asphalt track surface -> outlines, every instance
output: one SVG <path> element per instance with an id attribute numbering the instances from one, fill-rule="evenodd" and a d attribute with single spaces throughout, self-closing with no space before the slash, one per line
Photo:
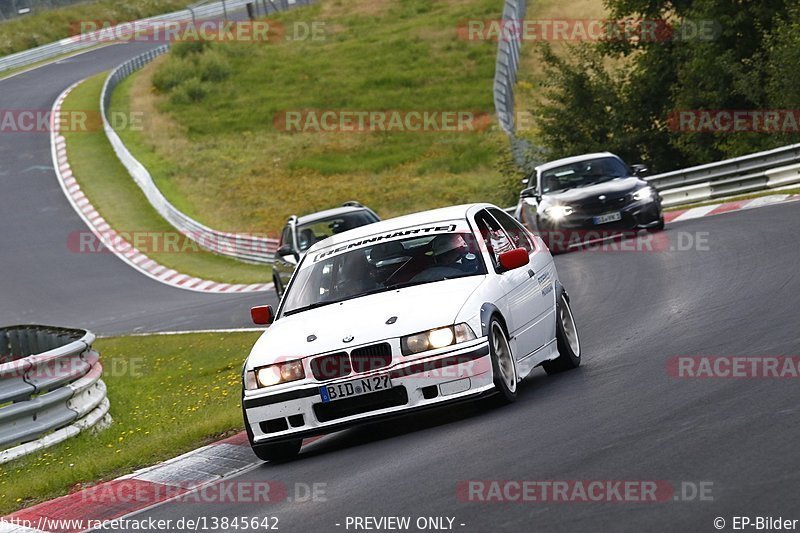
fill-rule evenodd
<path id="1" fill-rule="evenodd" d="M 584 362 L 578 370 L 550 377 L 538 370 L 521 385 L 517 403 L 502 408 L 465 404 L 331 434 L 307 446 L 296 461 L 280 464 L 264 463 L 236 480 L 284 483 L 292 495 L 296 484 L 324 483 L 326 501 L 228 504 L 166 503 L 135 518 L 228 517 L 278 517 L 281 531 L 345 531 L 346 516 L 375 516 L 454 516 L 457 531 L 715 531 L 713 519 L 723 517 L 730 531 L 732 516 L 768 516 L 800 519 L 797 502 L 800 495 L 800 394 L 796 379 L 688 379 L 669 376 L 667 359 L 679 355 L 763 356 L 800 354 L 800 322 L 797 296 L 800 292 L 800 237 L 795 229 L 800 218 L 799 202 L 677 223 L 665 232 L 674 246 L 680 234 L 704 240 L 706 244 L 686 251 L 630 252 L 576 252 L 556 257 L 558 271 L 570 293 L 583 344 Z M 680 488 L 682 482 L 710 482 L 712 501 L 668 501 L 656 503 L 475 503 L 458 500 L 457 485 L 463 480 L 665 480 Z"/>
<path id="2" fill-rule="evenodd" d="M 76 253 L 68 250 L 67 243 L 71 232 L 88 231 L 87 227 L 71 207 L 60 188 L 53 169 L 49 133 L 21 133 L 6 131 L 0 133 L 0 182 L 3 188 L 0 204 L 0 252 L 2 271 L 0 278 L 0 325 L 30 323 L 87 328 L 98 334 L 252 326 L 248 313 L 251 305 L 276 302 L 272 292 L 241 295 L 204 294 L 169 287 L 137 272 L 112 254 Z M 49 111 L 58 95 L 71 84 L 97 73 L 113 68 L 127 59 L 158 45 L 151 43 L 131 43 L 102 48 L 4 80 L 0 80 L 0 109 Z M 265 270 L 265 282 L 270 281 Z"/>

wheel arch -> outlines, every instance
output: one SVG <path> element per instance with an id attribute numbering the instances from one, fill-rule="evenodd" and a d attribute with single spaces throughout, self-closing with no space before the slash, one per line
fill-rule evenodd
<path id="1" fill-rule="evenodd" d="M 569 295 L 560 280 L 556 280 L 555 282 L 555 286 L 556 296 L 563 294 L 567 302 L 570 303 L 570 299 Z M 556 302 L 558 301 L 556 298 Z"/>
<path id="2" fill-rule="evenodd" d="M 480 315 L 481 330 L 482 336 L 488 336 L 491 319 L 496 316 L 500 322 L 507 336 L 510 336 L 508 326 L 504 317 L 500 310 L 493 304 L 487 302 L 482 305 L 481 304 Z"/>

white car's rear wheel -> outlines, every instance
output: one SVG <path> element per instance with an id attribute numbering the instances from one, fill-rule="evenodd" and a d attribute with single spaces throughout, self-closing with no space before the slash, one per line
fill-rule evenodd
<path id="1" fill-rule="evenodd" d="M 516 400 L 517 392 L 517 376 L 516 367 L 505 330 L 500 322 L 497 318 L 492 318 L 489 330 L 489 338 L 490 352 L 495 386 L 498 392 L 498 398 L 501 403 L 510 403 Z"/>
<path id="2" fill-rule="evenodd" d="M 554 360 L 545 362 L 542 365 L 545 370 L 548 374 L 552 374 L 576 368 L 580 365 L 581 359 L 581 347 L 577 329 L 572 312 L 564 292 L 562 291 L 559 297 L 557 313 L 557 329 L 556 334 L 559 357 Z"/>

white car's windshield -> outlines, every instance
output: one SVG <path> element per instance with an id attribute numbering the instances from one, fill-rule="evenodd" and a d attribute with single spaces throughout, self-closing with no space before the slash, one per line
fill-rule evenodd
<path id="1" fill-rule="evenodd" d="M 486 274 L 486 269 L 477 243 L 472 233 L 456 232 L 421 236 L 378 243 L 321 259 L 298 271 L 296 277 L 287 293 L 283 313 L 287 315 L 308 309 L 391 289 L 467 276 Z M 310 256 L 307 261 L 313 260 Z"/>

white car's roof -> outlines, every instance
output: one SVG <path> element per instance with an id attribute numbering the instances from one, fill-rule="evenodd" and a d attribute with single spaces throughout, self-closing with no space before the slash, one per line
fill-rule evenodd
<path id="1" fill-rule="evenodd" d="M 586 154 L 564 158 L 548 162 L 538 166 L 534 169 L 538 173 L 560 166 L 603 157 L 612 157 L 619 158 L 615 154 L 608 152 L 600 152 L 596 153 Z"/>
<path id="2" fill-rule="evenodd" d="M 458 220 L 465 220 L 470 209 L 474 207 L 496 207 L 490 204 L 465 204 L 442 208 L 396 217 L 349 230 L 335 235 L 318 242 L 307 251 L 309 254 L 316 251 L 338 245 L 344 242 L 367 237 L 381 233 L 385 233 L 409 227 L 430 223 Z"/>

